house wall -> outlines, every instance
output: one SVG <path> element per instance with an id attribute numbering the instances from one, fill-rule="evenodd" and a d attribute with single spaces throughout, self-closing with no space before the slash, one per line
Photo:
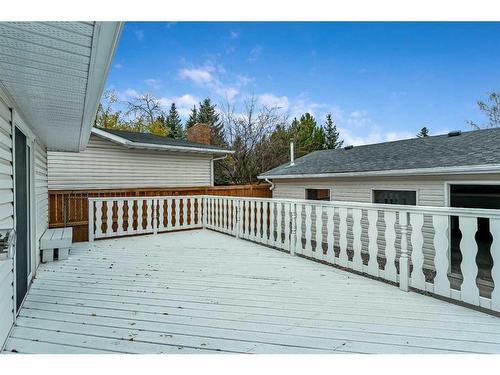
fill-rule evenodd
<path id="1" fill-rule="evenodd" d="M 14 224 L 14 207 L 13 182 L 11 122 L 11 113 L 8 107 L 2 101 L 0 96 L 0 229 L 5 230 L 9 230 L 13 228 Z M 0 254 L 0 350 L 4 342 L 14 321 L 13 309 L 14 298 L 13 300 L 14 292 L 13 286 L 14 274 L 13 270 L 14 266 L 13 259 L 7 259 L 5 255 Z"/>
<path id="2" fill-rule="evenodd" d="M 47 177 L 47 155 L 46 148 L 28 126 L 27 126 L 18 115 L 15 122 L 27 136 L 27 142 L 31 147 L 30 170 L 32 171 L 30 181 L 32 198 L 31 203 L 31 229 L 30 234 L 31 242 L 32 276 L 36 276 L 36 269 L 40 261 L 39 240 L 48 226 L 48 200 Z M 14 226 L 14 184 L 13 171 L 13 138 L 12 134 L 13 126 L 13 116 L 4 94 L 0 90 L 0 230 L 11 230 Z M 14 267 L 13 260 L 2 257 L 0 261 L 0 348 L 3 343 L 13 322 L 13 295 Z"/>
<path id="3" fill-rule="evenodd" d="M 34 145 L 34 176 L 35 204 L 36 226 L 35 230 L 36 242 L 36 268 L 40 262 L 40 253 L 39 249 L 40 239 L 43 234 L 48 227 L 48 185 L 47 162 L 47 151 L 45 146 L 36 141 Z"/>
<path id="4" fill-rule="evenodd" d="M 331 190 L 331 200 L 370 203 L 372 202 L 372 190 L 381 189 L 390 189 L 413 190 L 417 191 L 417 204 L 424 206 L 447 206 L 447 182 L 493 183 L 500 184 L 500 174 L 483 174 L 481 175 L 451 175 L 429 176 L 393 177 L 382 177 L 372 178 L 368 177 L 325 179 L 294 179 L 274 180 L 275 187 L 273 191 L 273 198 L 290 199 L 305 199 L 305 188 L 327 188 Z M 424 225 L 422 229 L 424 237 L 423 249 L 425 268 L 434 269 L 433 259 L 435 254 L 433 245 L 434 231 L 431 217 L 426 215 L 424 219 Z M 384 254 L 385 242 L 384 236 L 385 226 L 380 212 L 377 225 L 379 230 L 378 243 L 380 254 Z M 363 252 L 367 252 L 368 236 L 368 220 L 365 212 L 362 218 L 362 234 Z M 352 220 L 349 215 L 348 222 L 348 243 L 352 245 Z M 335 220 L 335 236 L 338 243 L 338 215 Z M 396 244 L 399 244 L 401 235 L 396 227 Z M 323 231 L 326 237 L 326 226 Z M 316 234 L 313 229 L 313 239 Z M 408 248 L 411 250 L 411 243 Z"/>
<path id="5" fill-rule="evenodd" d="M 99 137 L 92 134 L 86 150 L 80 153 L 48 151 L 48 184 L 49 190 L 105 189 L 159 187 L 211 186 L 211 155 L 134 149 L 130 149 Z"/>
<path id="6" fill-rule="evenodd" d="M 327 188 L 331 189 L 331 200 L 372 203 L 372 190 L 383 189 L 405 189 L 417 191 L 417 204 L 427 206 L 446 206 L 446 200 L 445 183 L 449 181 L 479 181 L 496 182 L 500 184 L 500 174 L 484 174 L 482 175 L 452 175 L 430 176 L 392 177 L 384 177 L 370 178 L 366 177 L 352 178 L 320 179 L 298 179 L 274 180 L 275 188 L 273 191 L 273 198 L 290 198 L 305 199 L 305 188 Z"/>

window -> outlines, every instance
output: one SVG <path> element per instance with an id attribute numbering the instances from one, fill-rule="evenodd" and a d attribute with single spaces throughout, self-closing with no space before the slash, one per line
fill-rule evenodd
<path id="1" fill-rule="evenodd" d="M 466 185 L 459 184 L 455 185 L 450 185 L 450 207 L 500 209 L 500 185 Z M 476 257 L 476 263 L 478 267 L 478 280 L 489 282 L 490 286 L 485 288 L 485 290 L 491 290 L 492 286 L 492 279 L 491 270 L 493 266 L 493 259 L 491 253 L 491 249 L 493 238 L 490 232 L 490 220 L 487 218 L 477 218 L 477 230 L 475 238 L 478 249 Z M 461 268 L 462 254 L 460 248 L 460 244 L 462 236 L 459 226 L 459 218 L 455 216 L 451 216 L 450 225 L 451 259 L 451 270 L 452 274 L 461 275 Z"/>
<path id="2" fill-rule="evenodd" d="M 388 204 L 407 205 L 416 205 L 416 191 L 391 190 L 373 190 L 373 202 L 376 203 Z"/>
<path id="3" fill-rule="evenodd" d="M 328 189 L 306 189 L 306 199 L 309 200 L 316 200 L 329 201 L 330 199 L 330 190 Z"/>

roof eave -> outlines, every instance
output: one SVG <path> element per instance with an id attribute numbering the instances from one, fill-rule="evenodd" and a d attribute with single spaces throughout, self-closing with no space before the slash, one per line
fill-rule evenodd
<path id="1" fill-rule="evenodd" d="M 184 146 L 167 145 L 163 145 L 147 143 L 135 142 L 130 141 L 122 137 L 107 132 L 101 129 L 92 128 L 92 133 L 96 135 L 128 148 L 135 149 L 145 149 L 163 151 L 197 153 L 213 155 L 225 155 L 232 154 L 235 152 L 231 150 L 217 149 L 213 149 Z"/>
<path id="2" fill-rule="evenodd" d="M 296 179 L 319 178 L 359 177 L 364 177 L 403 176 L 414 175 L 425 176 L 455 174 L 500 173 L 500 164 L 488 164 L 486 165 L 463 166 L 451 167 L 423 168 L 392 170 L 356 172 L 327 173 L 309 174 L 286 174 L 268 175 L 264 174 L 257 177 L 259 179 Z"/>
<path id="3" fill-rule="evenodd" d="M 101 97 L 109 70 L 113 59 L 123 26 L 123 22 L 97 22 L 94 26 L 94 31 L 92 43 L 92 50 L 84 106 L 79 143 L 79 150 L 83 151 L 86 147 L 88 143 Z"/>

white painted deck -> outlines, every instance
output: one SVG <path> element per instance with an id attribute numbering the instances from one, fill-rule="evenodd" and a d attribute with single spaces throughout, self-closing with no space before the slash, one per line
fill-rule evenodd
<path id="1" fill-rule="evenodd" d="M 223 352 L 246 353 L 426 353 L 465 352 L 500 353 L 500 318 L 495 317 L 412 292 L 406 293 L 393 286 L 221 234 L 205 230 L 190 231 L 74 244 L 69 259 L 42 265 L 6 346 L 6 350 L 27 353 L 89 353 L 106 352 L 139 353 L 210 353 Z"/>

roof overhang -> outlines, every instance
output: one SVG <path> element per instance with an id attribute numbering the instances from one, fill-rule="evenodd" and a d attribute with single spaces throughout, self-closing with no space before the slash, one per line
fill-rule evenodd
<path id="1" fill-rule="evenodd" d="M 423 176 L 443 175 L 464 174 L 479 174 L 500 173 L 500 164 L 492 164 L 488 165 L 462 166 L 450 167 L 428 168 L 393 170 L 374 171 L 354 172 L 329 173 L 309 174 L 292 174 L 270 175 L 259 175 L 257 179 L 267 179 L 271 180 L 282 179 L 299 179 L 322 178 L 333 178 L 356 177 L 386 177 L 395 176 L 393 177 L 414 175 Z"/>
<path id="2" fill-rule="evenodd" d="M 101 96 L 122 28 L 122 22 L 0 22 L 0 84 L 12 108 L 50 150 L 79 151 L 84 149 L 88 142 Z"/>
<path id="3" fill-rule="evenodd" d="M 235 152 L 231 150 L 219 149 L 210 149 L 201 147 L 197 147 L 170 145 L 164 145 L 148 143 L 133 142 L 117 135 L 109 133 L 101 129 L 92 128 L 92 133 L 100 137 L 108 140 L 128 148 L 135 149 L 145 149 L 161 151 L 180 152 L 191 153 L 195 153 L 215 155 L 225 155 L 232 154 Z"/>

